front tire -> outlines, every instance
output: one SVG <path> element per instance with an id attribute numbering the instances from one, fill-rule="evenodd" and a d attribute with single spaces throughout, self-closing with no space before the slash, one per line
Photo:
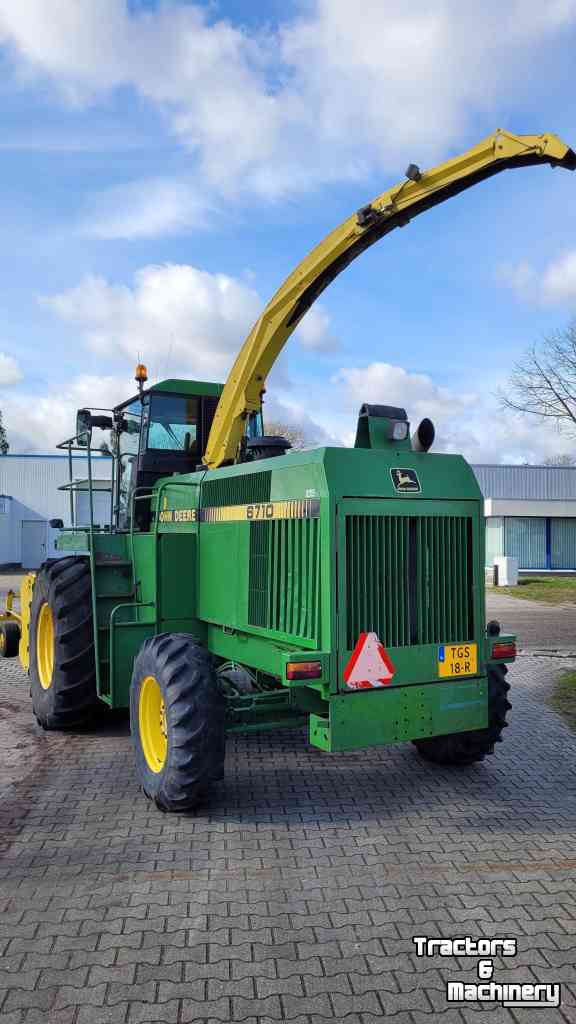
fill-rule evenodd
<path id="1" fill-rule="evenodd" d="M 506 696 L 510 688 L 510 684 L 506 682 L 507 666 L 503 664 L 495 664 L 488 667 L 488 701 L 489 723 L 486 729 L 429 738 L 413 741 L 420 755 L 426 760 L 443 765 L 467 765 L 484 760 L 485 756 L 493 754 L 495 743 L 502 741 L 502 731 L 507 726 L 506 715 L 511 706 Z"/>
<path id="2" fill-rule="evenodd" d="M 30 679 L 33 710 L 38 722 L 44 729 L 53 730 L 71 728 L 87 724 L 95 718 L 100 703 L 97 696 L 93 630 L 90 569 L 88 559 L 72 556 L 45 563 L 39 571 L 34 582 L 30 615 Z"/>
<path id="3" fill-rule="evenodd" d="M 206 794 L 213 782 L 222 779 L 225 753 L 224 698 L 219 688 L 210 653 L 187 634 L 161 634 L 145 641 L 135 660 L 130 692 L 130 720 L 138 774 L 144 793 L 163 811 L 181 812 L 194 808 Z"/>

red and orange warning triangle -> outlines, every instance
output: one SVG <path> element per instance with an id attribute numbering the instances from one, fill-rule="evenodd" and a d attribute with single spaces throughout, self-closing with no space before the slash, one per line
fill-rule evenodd
<path id="1" fill-rule="evenodd" d="M 349 661 L 344 670 L 344 680 L 348 688 L 355 689 L 377 688 L 390 684 L 395 672 L 395 667 L 375 632 L 361 633 Z"/>

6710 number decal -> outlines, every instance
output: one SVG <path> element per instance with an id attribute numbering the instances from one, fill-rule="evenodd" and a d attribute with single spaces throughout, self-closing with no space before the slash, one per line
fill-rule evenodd
<path id="1" fill-rule="evenodd" d="M 265 504 L 254 504 L 246 506 L 246 518 L 249 520 L 270 519 L 274 519 L 274 503 L 269 503 Z"/>

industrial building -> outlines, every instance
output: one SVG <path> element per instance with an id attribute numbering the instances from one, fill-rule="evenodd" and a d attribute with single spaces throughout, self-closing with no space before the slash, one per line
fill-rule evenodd
<path id="1" fill-rule="evenodd" d="M 477 465 L 473 467 L 485 500 L 486 530 L 486 566 L 492 566 L 496 556 L 511 556 L 517 559 L 520 570 L 544 570 L 549 571 L 576 570 L 576 467 L 488 465 Z"/>
<path id="2" fill-rule="evenodd" d="M 0 567 L 37 568 L 45 559 L 56 555 L 54 543 L 59 531 L 51 528 L 48 522 L 52 519 L 62 519 L 64 526 L 72 526 L 72 510 L 77 525 L 89 523 L 88 467 L 86 455 L 74 455 L 72 459 L 72 473 L 77 489 L 72 493 L 58 489 L 69 482 L 69 469 L 68 454 L 10 454 L 0 457 Z M 103 456 L 92 457 L 92 470 L 97 490 L 94 501 L 94 522 L 104 525 L 110 521 L 110 493 L 111 459 Z"/>
<path id="3" fill-rule="evenodd" d="M 508 555 L 517 558 L 520 570 L 576 570 L 576 467 L 515 466 L 505 465 L 474 465 L 473 469 L 485 499 L 486 531 L 486 565 L 492 565 L 495 557 Z M 59 532 L 49 526 L 50 519 L 61 519 L 66 527 L 72 525 L 71 492 L 58 489 L 69 482 L 68 456 L 64 453 L 50 454 L 10 454 L 0 457 L 0 567 L 15 566 L 32 569 L 37 568 L 45 558 L 57 555 L 53 544 Z M 110 492 L 111 458 L 96 456 L 92 458 L 92 472 L 95 480 L 94 521 L 102 526 L 110 521 Z M 86 525 L 89 521 L 87 456 L 75 454 L 72 460 L 75 488 L 72 499 L 76 525 Z"/>

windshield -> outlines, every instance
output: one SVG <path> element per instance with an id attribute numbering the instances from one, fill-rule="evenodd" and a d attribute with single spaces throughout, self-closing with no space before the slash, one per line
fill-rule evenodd
<path id="1" fill-rule="evenodd" d="M 198 412 L 199 402 L 197 398 L 184 396 L 156 394 L 151 398 L 147 448 L 155 450 L 167 450 L 189 452 L 197 455 L 198 449 Z"/>

